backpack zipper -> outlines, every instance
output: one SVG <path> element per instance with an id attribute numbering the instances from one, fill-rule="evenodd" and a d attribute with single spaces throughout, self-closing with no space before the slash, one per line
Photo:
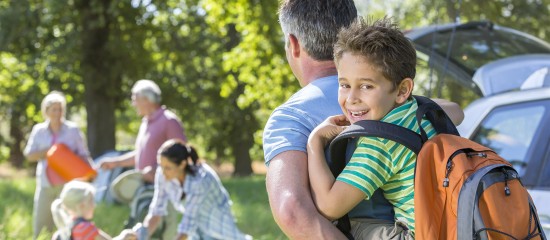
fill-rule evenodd
<path id="1" fill-rule="evenodd" d="M 448 187 L 449 185 L 449 180 L 448 175 L 449 177 L 450 172 L 452 169 L 452 158 L 451 158 L 447 161 L 446 168 L 445 177 L 443 181 L 443 187 Z"/>
<path id="2" fill-rule="evenodd" d="M 467 154 L 467 157 L 472 157 L 476 156 L 484 158 L 488 157 L 487 156 L 487 154 L 483 152 L 466 152 L 465 149 L 459 149 L 450 156 L 447 162 L 446 166 L 445 177 L 443 181 L 443 187 L 448 187 L 449 185 L 449 176 L 453 166 L 452 159 L 453 161 L 454 157 L 458 155 L 458 154 L 465 153 Z"/>
<path id="3" fill-rule="evenodd" d="M 446 166 L 445 177 L 443 181 L 443 187 L 445 187 L 445 188 L 449 186 L 449 175 L 452 169 L 453 164 L 452 163 L 453 158 L 457 155 L 466 152 L 462 149 L 459 149 L 452 154 L 447 161 Z"/>
<path id="4" fill-rule="evenodd" d="M 488 157 L 487 156 L 487 154 L 483 152 L 471 152 L 467 153 L 467 156 L 470 157 L 476 156 L 484 158 Z"/>
<path id="5" fill-rule="evenodd" d="M 507 173 L 506 169 L 502 168 L 502 171 L 504 175 L 504 181 L 505 185 L 504 190 L 506 196 L 510 196 L 511 195 L 511 191 L 509 187 L 508 186 L 508 171 Z"/>

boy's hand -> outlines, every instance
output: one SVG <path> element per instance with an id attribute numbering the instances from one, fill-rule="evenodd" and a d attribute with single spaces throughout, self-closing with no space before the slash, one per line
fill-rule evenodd
<path id="1" fill-rule="evenodd" d="M 322 123 L 314 129 L 310 136 L 310 140 L 319 140 L 324 147 L 334 138 L 350 125 L 350 123 L 347 118 L 343 115 L 336 115 L 328 118 Z"/>

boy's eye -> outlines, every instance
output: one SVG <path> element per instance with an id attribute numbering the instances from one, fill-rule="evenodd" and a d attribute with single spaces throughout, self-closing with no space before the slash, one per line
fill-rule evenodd
<path id="1" fill-rule="evenodd" d="M 371 89 L 375 87 L 372 85 L 361 85 L 361 89 Z"/>
<path id="2" fill-rule="evenodd" d="M 349 88 L 349 85 L 345 83 L 340 83 L 339 86 L 341 88 Z"/>

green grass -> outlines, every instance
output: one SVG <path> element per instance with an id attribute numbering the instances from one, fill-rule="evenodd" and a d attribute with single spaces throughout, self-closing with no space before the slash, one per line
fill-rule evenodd
<path id="1" fill-rule="evenodd" d="M 237 220 L 239 228 L 244 232 L 251 235 L 256 239 L 285 239 L 284 235 L 273 220 L 269 207 L 265 186 L 264 176 L 259 175 L 245 178 L 238 178 L 222 179 L 223 183 L 228 191 L 233 202 L 232 210 Z M 0 239 L 32 239 L 32 216 L 33 198 L 35 186 L 35 180 L 31 178 L 24 178 L 22 179 L 0 179 Z M 128 206 L 120 205 L 115 205 L 99 204 L 96 209 L 94 216 L 94 221 L 97 226 L 112 236 L 116 236 L 121 231 L 129 212 Z M 50 233 L 42 233 L 39 239 L 50 239 Z"/>

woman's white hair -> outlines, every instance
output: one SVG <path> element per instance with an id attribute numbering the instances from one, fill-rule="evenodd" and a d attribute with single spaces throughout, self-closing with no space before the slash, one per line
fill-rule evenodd
<path id="1" fill-rule="evenodd" d="M 146 97 L 150 102 L 160 104 L 161 98 L 161 91 L 158 85 L 154 82 L 152 80 L 142 79 L 143 80 L 139 80 L 133 85 L 132 90 L 132 94 L 138 96 Z"/>
<path id="2" fill-rule="evenodd" d="M 58 91 L 53 91 L 51 92 L 45 96 L 41 103 L 41 114 L 42 112 L 44 118 L 47 119 L 48 117 L 46 113 L 49 108 L 54 104 L 58 103 L 61 104 L 63 114 L 65 113 L 66 105 L 66 101 L 65 97 L 63 93 Z"/>
<path id="3" fill-rule="evenodd" d="M 89 183 L 77 180 L 73 180 L 65 184 L 59 198 L 52 203 L 51 208 L 54 222 L 58 230 L 57 234 L 59 234 L 62 239 L 68 239 L 70 235 L 71 231 L 72 222 L 75 217 L 81 217 L 83 208 L 82 209 L 82 204 L 89 204 L 93 203 L 94 199 L 95 190 L 94 186 Z M 70 216 L 73 214 L 78 216 Z"/>

